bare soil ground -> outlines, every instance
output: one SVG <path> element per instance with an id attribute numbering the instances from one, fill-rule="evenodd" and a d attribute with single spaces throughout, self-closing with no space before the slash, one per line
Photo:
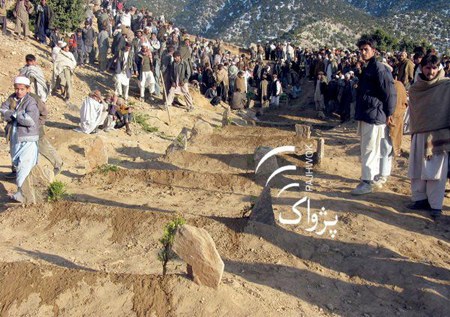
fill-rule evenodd
<path id="1" fill-rule="evenodd" d="M 450 289 L 449 198 L 445 200 L 444 215 L 437 224 L 423 212 L 410 212 L 404 207 L 409 201 L 409 181 L 406 175 L 407 155 L 398 159 L 392 178 L 384 189 L 363 197 L 352 197 L 349 192 L 357 185 L 360 172 L 358 157 L 359 145 L 355 124 L 338 125 L 338 121 L 316 121 L 311 105 L 312 83 L 304 82 L 302 99 L 287 108 L 267 113 L 263 118 L 270 121 L 307 122 L 314 126 L 313 137 L 324 137 L 326 145 L 326 157 L 322 165 L 313 167 L 313 192 L 304 192 L 304 183 L 311 179 L 305 175 L 307 141 L 298 139 L 292 127 L 221 126 L 223 108 L 213 108 L 200 95 L 195 94 L 196 111 L 190 113 L 171 107 L 171 124 L 166 112 L 133 99 L 137 112 L 149 114 L 149 125 L 159 128 L 157 133 L 145 133 L 138 124 L 133 124 L 133 135 L 128 137 L 123 130 L 97 134 L 108 145 L 109 163 L 121 167 L 116 173 L 86 173 L 82 146 L 86 140 L 95 137 L 74 132 L 79 116 L 77 109 L 67 106 L 58 97 L 50 97 L 49 104 L 48 136 L 65 161 L 65 171 L 57 178 L 67 183 L 71 196 L 65 201 L 28 206 L 8 203 L 5 193 L 16 186 L 4 178 L 10 167 L 8 147 L 4 139 L 0 141 L 0 316 L 341 316 L 448 316 Z M 316 213 L 323 205 L 330 216 L 338 215 L 336 238 L 306 231 L 306 210 L 302 208 L 303 220 L 297 225 L 266 226 L 247 222 L 248 212 L 263 188 L 263 182 L 254 175 L 253 151 L 260 145 L 271 146 L 296 145 L 297 153 L 279 156 L 278 165 L 294 164 L 299 169 L 276 178 L 271 184 L 276 220 L 281 212 L 285 218 L 289 217 L 291 206 L 305 194 L 311 199 L 311 207 Z M 225 263 L 224 280 L 217 290 L 196 285 L 187 277 L 185 264 L 178 260 L 171 263 L 168 276 L 163 279 L 157 255 L 164 225 L 180 213 L 190 224 L 204 228 L 210 233 Z M 12 80 L 27 53 L 36 53 L 47 77 L 51 74 L 48 49 L 32 41 L 18 42 L 2 36 L 0 50 L 0 94 L 3 99 L 12 92 Z M 101 74 L 94 68 L 76 69 L 74 105 L 80 107 L 82 100 L 92 88 L 100 88 L 105 93 L 113 87 L 112 74 Z M 192 128 L 197 120 L 207 121 L 214 127 L 214 134 L 198 136 L 190 142 L 187 150 L 164 156 L 166 148 L 184 127 Z M 280 198 L 275 198 L 281 188 L 293 181 L 302 183 L 302 190 L 285 192 Z M 407 154 L 409 143 L 405 136 L 404 148 Z"/>

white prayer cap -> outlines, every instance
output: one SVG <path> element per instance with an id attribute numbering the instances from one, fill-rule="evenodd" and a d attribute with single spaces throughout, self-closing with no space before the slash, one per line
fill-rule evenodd
<path id="1" fill-rule="evenodd" d="M 64 42 L 59 46 L 62 48 L 66 47 L 68 45 L 66 44 L 68 43 Z"/>
<path id="2" fill-rule="evenodd" d="M 31 82 L 30 84 L 30 79 L 26 78 L 28 77 L 22 76 L 17 76 L 14 81 L 14 84 L 22 84 L 26 86 L 30 86 Z"/>
<path id="3" fill-rule="evenodd" d="M 150 45 L 148 42 L 145 42 L 140 46 L 144 47 L 148 47 L 149 49 Z"/>
<path id="4" fill-rule="evenodd" d="M 58 43 L 57 43 L 59 47 L 63 46 L 61 45 L 64 44 L 64 41 L 60 41 L 62 40 L 58 41 Z"/>

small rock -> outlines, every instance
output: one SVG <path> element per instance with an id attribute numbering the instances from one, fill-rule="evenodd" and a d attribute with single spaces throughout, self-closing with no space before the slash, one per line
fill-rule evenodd
<path id="1" fill-rule="evenodd" d="M 268 174 L 269 175 L 279 168 L 279 167 L 276 156 L 272 156 L 259 166 L 258 170 L 256 172 L 256 167 L 258 167 L 259 163 L 266 154 L 272 150 L 274 149 L 270 147 L 258 147 L 255 151 L 254 155 L 255 169 L 255 173 L 258 175 L 264 175 Z"/>
<path id="2" fill-rule="evenodd" d="M 335 310 L 334 309 L 334 306 L 331 304 L 326 304 L 326 307 L 331 311 Z"/>
<path id="3" fill-rule="evenodd" d="M 33 203 L 39 203 L 47 201 L 48 193 L 48 188 L 50 184 L 54 181 L 54 171 L 53 166 L 43 155 L 39 155 L 38 165 L 34 166 L 32 170 L 26 179 L 21 189 L 24 199 L 26 204 Z"/>
<path id="4" fill-rule="evenodd" d="M 108 154 L 106 145 L 100 137 L 95 137 L 97 138 L 87 140 L 84 149 L 84 155 L 86 159 L 86 169 L 88 173 L 103 165 L 108 164 Z"/>
<path id="5" fill-rule="evenodd" d="M 249 220 L 262 223 L 269 225 L 275 226 L 276 224 L 272 204 L 272 199 L 270 189 L 270 187 L 265 187 L 260 195 L 257 200 L 252 210 L 250 215 Z"/>
<path id="6" fill-rule="evenodd" d="M 207 134 L 212 134 L 214 131 L 213 127 L 208 123 L 202 120 L 198 120 L 195 124 L 192 130 L 192 136 L 195 136 Z"/>
<path id="7" fill-rule="evenodd" d="M 166 150 L 166 155 L 168 155 L 173 152 L 178 151 L 182 151 L 187 149 L 187 144 L 188 138 L 189 140 L 188 133 L 189 133 L 187 128 L 183 128 L 182 130 L 175 140 L 169 146 Z"/>

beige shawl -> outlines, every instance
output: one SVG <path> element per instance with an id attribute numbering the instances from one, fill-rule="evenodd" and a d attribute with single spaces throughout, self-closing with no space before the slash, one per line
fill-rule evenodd
<path id="1" fill-rule="evenodd" d="M 426 133 L 426 156 L 429 157 L 434 154 L 438 154 L 446 151 L 450 151 L 450 79 L 444 77 L 444 71 L 440 70 L 436 78 L 430 81 L 426 81 L 419 77 L 417 82 L 411 87 L 409 92 L 410 96 L 410 107 L 411 129 L 412 133 Z"/>

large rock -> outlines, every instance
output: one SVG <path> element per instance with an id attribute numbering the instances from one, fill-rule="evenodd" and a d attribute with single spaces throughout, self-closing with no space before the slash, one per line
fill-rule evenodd
<path id="1" fill-rule="evenodd" d="M 88 173 L 103 165 L 108 164 L 108 153 L 106 145 L 100 137 L 95 137 L 97 138 L 87 140 L 84 146 L 84 153 L 86 160 L 86 170 Z"/>
<path id="2" fill-rule="evenodd" d="M 206 122 L 202 120 L 198 120 L 195 124 L 192 130 L 192 136 L 195 136 L 207 134 L 212 134 L 214 131 L 213 127 L 207 122 Z"/>
<path id="3" fill-rule="evenodd" d="M 276 156 L 273 156 L 268 159 L 260 166 L 256 175 L 269 175 L 271 174 L 279 168 Z M 272 150 L 274 149 L 270 147 L 265 147 L 261 146 L 261 147 L 256 148 L 254 155 L 255 169 L 256 172 L 256 168 L 261 160 L 266 154 Z"/>
<path id="4" fill-rule="evenodd" d="M 166 155 L 176 151 L 183 151 L 187 149 L 187 145 L 189 137 L 189 131 L 187 128 L 183 128 L 179 135 L 177 137 L 169 146 L 166 150 Z"/>
<path id="5" fill-rule="evenodd" d="M 262 223 L 269 225 L 275 226 L 276 225 L 274 213 L 273 209 L 272 204 L 271 190 L 269 186 L 265 186 L 261 194 L 258 198 L 254 206 L 250 215 L 249 220 Z"/>
<path id="6" fill-rule="evenodd" d="M 175 236 L 172 250 L 183 260 L 188 264 L 188 273 L 192 273 L 194 282 L 200 285 L 208 286 L 216 289 L 220 283 L 224 269 L 224 264 L 217 250 L 214 242 L 209 234 L 206 230 L 188 225 L 184 225 L 179 228 Z"/>
<path id="7" fill-rule="evenodd" d="M 40 155 L 38 163 L 32 170 L 28 176 L 23 184 L 21 189 L 25 204 L 30 204 L 39 203 L 47 201 L 48 193 L 48 188 L 50 184 L 54 181 L 54 170 L 53 166 L 44 156 Z"/>

